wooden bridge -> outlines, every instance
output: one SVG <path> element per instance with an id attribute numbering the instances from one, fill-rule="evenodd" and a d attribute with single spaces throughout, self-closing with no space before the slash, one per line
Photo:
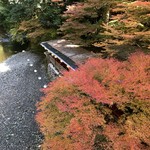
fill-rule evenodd
<path id="1" fill-rule="evenodd" d="M 57 75 L 61 73 L 64 70 L 71 70 L 69 69 L 76 70 L 78 67 L 78 65 L 84 62 L 85 62 L 85 60 L 93 56 L 95 54 L 93 53 L 88 51 L 82 48 L 78 45 L 76 45 L 70 44 L 70 42 L 63 39 L 58 39 L 60 40 L 54 40 L 43 42 L 41 44 L 42 48 L 43 46 L 46 51 L 45 54 L 47 58 L 48 62 L 48 63 L 50 67 Z"/>

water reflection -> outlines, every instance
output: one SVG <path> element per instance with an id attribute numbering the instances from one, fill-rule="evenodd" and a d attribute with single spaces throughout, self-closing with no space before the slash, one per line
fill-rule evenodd
<path id="1" fill-rule="evenodd" d="M 0 63 L 7 59 L 9 57 L 13 54 L 9 48 L 9 47 L 6 46 L 6 47 L 1 44 L 3 43 L 0 43 Z"/>
<path id="2" fill-rule="evenodd" d="M 9 65 L 8 67 L 6 63 L 0 63 L 0 74 L 2 72 L 6 72 L 10 70 Z"/>

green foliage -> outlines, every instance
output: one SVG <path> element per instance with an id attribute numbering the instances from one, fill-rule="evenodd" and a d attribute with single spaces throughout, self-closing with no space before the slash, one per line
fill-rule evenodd
<path id="1" fill-rule="evenodd" d="M 51 39 L 55 39 L 57 36 L 57 32 L 55 28 L 44 28 L 41 24 L 38 19 L 31 19 L 27 21 L 22 21 L 20 24 L 19 28 L 16 30 L 11 30 L 12 36 L 13 34 L 12 39 L 13 39 L 19 42 L 22 42 L 23 43 L 25 38 L 29 40 L 30 42 L 30 48 L 33 49 L 40 49 L 39 47 L 39 43 L 43 41 L 46 41 Z M 12 31 L 16 31 L 14 32 L 12 34 Z M 18 41 L 19 40 L 21 41 Z"/>
<path id="2" fill-rule="evenodd" d="M 19 3 L 15 4 L 9 5 L 11 6 L 7 8 L 10 10 L 10 11 L 7 16 L 6 21 L 7 21 L 13 24 L 14 23 L 18 23 L 22 21 L 22 20 L 28 16 L 25 15 L 27 15 L 25 11 L 25 7 L 21 4 L 17 4 Z"/>
<path id="3" fill-rule="evenodd" d="M 40 21 L 43 26 L 49 28 L 47 27 L 51 28 L 55 28 L 57 29 L 59 25 L 60 25 L 62 20 L 60 15 L 62 10 L 61 11 L 61 7 L 58 5 L 54 3 L 53 5 L 51 4 L 52 5 L 48 4 L 50 5 L 46 4 L 42 4 L 41 7 L 42 7 L 41 11 L 38 16 Z"/>
<path id="4" fill-rule="evenodd" d="M 61 13 L 65 10 L 67 5 L 72 3 L 75 2 L 71 0 L 63 1 L 56 0 L 46 1 L 34 0 L 14 1 L 9 1 L 1 0 L 0 3 L 0 20 L 1 18 L 0 26 L 6 30 L 11 36 L 11 40 L 14 42 L 20 42 L 22 45 L 26 40 L 30 40 L 31 46 L 36 45 L 43 41 L 44 40 L 48 40 L 53 39 L 57 37 L 57 33 L 56 31 L 60 25 L 61 25 L 62 21 Z"/>
<path id="5" fill-rule="evenodd" d="M 6 19 L 7 9 L 2 5 L 4 4 L 0 3 L 0 26 L 4 28 L 5 24 L 5 17 Z"/>
<path id="6" fill-rule="evenodd" d="M 3 21 L 4 27 L 5 29 L 10 30 L 12 28 L 16 28 L 19 24 L 20 22 L 24 20 L 28 20 L 32 18 L 34 15 L 35 17 L 36 12 L 36 8 L 37 8 L 38 1 L 35 1 L 33 2 L 29 0 L 25 0 L 27 1 L 24 1 L 17 3 L 14 1 L 13 0 L 10 4 L 9 0 L 5 5 L 0 4 L 8 11 L 5 11 L 4 16 L 5 14 L 5 17 Z"/>
<path id="7" fill-rule="evenodd" d="M 102 22 L 107 22 L 107 18 L 106 16 L 108 12 L 108 9 L 110 4 L 110 0 L 96 0 L 94 1 L 90 0 L 86 0 L 88 1 L 77 3 L 67 7 L 67 11 L 65 12 L 64 16 L 66 19 L 66 20 L 60 28 L 60 30 L 64 35 L 64 37 L 70 40 L 71 40 L 75 43 L 80 44 L 84 46 L 88 46 L 91 45 L 96 42 L 101 38 L 100 32 L 103 32 Z"/>
<path id="8" fill-rule="evenodd" d="M 150 63 L 150 56 L 137 52 L 129 57 L 128 61 L 122 62 L 112 59 L 108 59 L 94 58 L 89 60 L 76 71 L 65 72 L 64 76 L 49 84 L 48 88 L 44 90 L 45 96 L 37 105 L 39 112 L 36 117 L 37 120 L 40 125 L 41 129 L 45 136 L 45 138 L 42 149 L 46 150 L 50 149 L 55 150 L 77 150 L 75 149 L 84 150 L 96 150 L 100 149 L 117 150 L 124 149 L 126 150 L 131 149 L 135 149 L 139 150 L 143 149 L 148 150 L 150 147 L 150 137 L 148 133 L 150 132 L 150 108 L 150 87 L 149 89 L 150 81 L 149 79 L 150 75 L 149 69 Z"/>

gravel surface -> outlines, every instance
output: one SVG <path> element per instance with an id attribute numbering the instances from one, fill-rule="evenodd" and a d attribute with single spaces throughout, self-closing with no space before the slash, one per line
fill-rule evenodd
<path id="1" fill-rule="evenodd" d="M 34 120 L 36 112 L 36 108 L 35 105 L 42 95 L 42 94 L 39 90 L 44 87 L 45 87 L 48 82 L 48 78 L 47 78 L 44 65 L 41 65 L 41 59 L 37 55 L 27 52 L 22 52 L 15 55 L 8 59 L 3 63 L 0 64 L 0 150 L 37 150 L 40 148 L 40 144 L 43 138 L 38 129 L 38 126 Z"/>

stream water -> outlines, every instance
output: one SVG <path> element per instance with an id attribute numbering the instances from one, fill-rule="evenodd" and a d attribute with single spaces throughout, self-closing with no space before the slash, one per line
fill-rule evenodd
<path id="1" fill-rule="evenodd" d="M 2 62 L 12 55 L 13 55 L 13 53 L 7 43 L 4 44 L 0 43 L 0 64 Z"/>

